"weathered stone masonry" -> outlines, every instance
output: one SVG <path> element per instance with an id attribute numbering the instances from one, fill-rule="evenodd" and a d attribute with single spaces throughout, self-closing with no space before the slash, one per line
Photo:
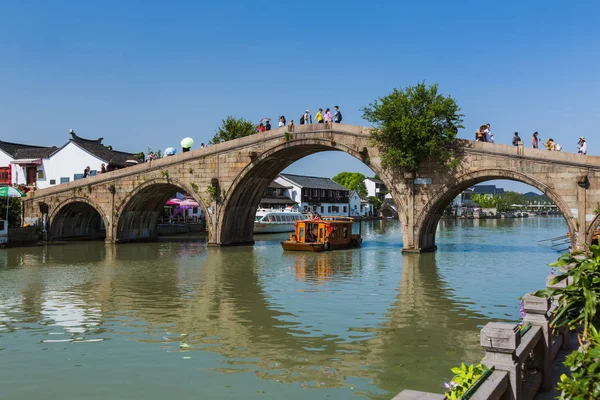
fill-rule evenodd
<path id="1" fill-rule="evenodd" d="M 366 163 L 387 186 L 397 205 L 403 229 L 404 251 L 429 251 L 435 249 L 435 230 L 443 211 L 460 192 L 477 183 L 492 179 L 508 179 L 524 182 L 547 194 L 564 214 L 574 246 L 578 247 L 591 240 L 593 229 L 599 221 L 594 211 L 600 199 L 600 157 L 596 157 L 487 143 L 459 141 L 458 146 L 463 155 L 459 166 L 451 171 L 433 164 L 424 165 L 414 174 L 397 173 L 382 169 L 378 149 L 371 146 L 369 127 L 335 124 L 331 129 L 316 124 L 296 126 L 292 134 L 285 127 L 116 171 L 32 192 L 24 202 L 25 218 L 41 217 L 40 203 L 48 204 L 49 234 L 51 239 L 97 237 L 101 222 L 106 226 L 106 242 L 123 242 L 157 238 L 156 226 L 163 204 L 178 191 L 187 191 L 200 204 L 207 216 L 208 241 L 212 245 L 228 245 L 251 244 L 254 214 L 263 192 L 278 173 L 297 160 L 320 151 L 336 150 L 345 152 Z M 432 183 L 416 184 L 414 178 L 429 178 Z"/>

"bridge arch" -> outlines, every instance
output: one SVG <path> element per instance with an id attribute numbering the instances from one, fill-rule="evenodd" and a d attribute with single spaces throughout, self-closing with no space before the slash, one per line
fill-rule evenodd
<path id="1" fill-rule="evenodd" d="M 548 196 L 557 206 L 562 213 L 567 224 L 573 247 L 576 247 L 577 233 L 576 221 L 569 207 L 562 198 L 547 185 L 522 173 L 510 170 L 498 169 L 484 169 L 476 172 L 464 174 L 459 176 L 439 189 L 431 198 L 431 199 L 423 208 L 416 221 L 416 232 L 415 236 L 417 247 L 423 251 L 431 251 L 436 249 L 435 238 L 438 223 L 444 211 L 459 194 L 470 187 L 479 183 L 496 179 L 511 180 L 525 183 L 539 190 Z"/>
<path id="2" fill-rule="evenodd" d="M 97 203 L 90 199 L 85 197 L 72 197 L 58 204 L 48 216 L 49 233 L 49 237 L 54 240 L 61 239 L 88 239 L 90 240 L 106 238 L 106 232 L 110 227 L 110 222 L 103 210 Z"/>
<path id="3" fill-rule="evenodd" d="M 157 228 L 161 212 L 166 202 L 178 192 L 186 192 L 199 204 L 205 216 L 209 241 L 212 235 L 211 228 L 211 216 L 202 200 L 189 185 L 181 181 L 167 177 L 162 177 L 146 181 L 138 186 L 124 197 L 119 205 L 115 205 L 116 215 L 113 230 L 115 242 L 124 242 L 150 240 L 157 239 Z"/>
<path id="4" fill-rule="evenodd" d="M 234 179 L 219 213 L 221 223 L 217 225 L 216 240 L 220 245 L 243 244 L 253 243 L 253 223 L 257 208 L 263 193 L 280 172 L 293 163 L 309 155 L 325 151 L 342 151 L 361 161 L 375 172 L 389 189 L 393 199 L 399 198 L 393 187 L 391 178 L 380 166 L 377 162 L 372 162 L 366 151 L 368 144 L 368 138 L 349 135 L 336 135 L 326 131 L 321 137 L 300 138 L 289 140 L 271 147 L 255 157 Z"/>

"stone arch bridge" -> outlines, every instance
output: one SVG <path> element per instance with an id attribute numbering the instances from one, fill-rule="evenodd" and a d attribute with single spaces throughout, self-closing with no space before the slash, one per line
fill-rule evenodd
<path id="1" fill-rule="evenodd" d="M 416 173 L 400 173 L 382 169 L 379 150 L 370 143 L 370 127 L 335 124 L 331 127 L 321 124 L 297 125 L 292 133 L 285 127 L 127 168 L 31 192 L 24 202 L 25 218 L 40 218 L 42 206 L 48 206 L 49 239 L 83 239 L 104 238 L 108 243 L 156 239 L 158 221 L 163 204 L 178 191 L 188 192 L 202 207 L 207 217 L 208 241 L 210 245 L 241 245 L 253 243 L 253 219 L 262 194 L 275 177 L 292 163 L 308 155 L 323 151 L 343 151 L 362 161 L 374 171 L 386 185 L 397 205 L 403 233 L 403 248 L 407 251 L 435 251 L 435 234 L 438 222 L 444 210 L 459 193 L 473 185 L 490 179 L 507 179 L 523 182 L 537 188 L 555 202 L 564 215 L 574 247 L 580 247 L 591 241 L 594 229 L 600 221 L 595 211 L 600 200 L 600 157 L 589 156 L 487 143 L 459 140 L 456 145 L 461 157 L 459 166 L 451 170 L 424 163 Z"/>

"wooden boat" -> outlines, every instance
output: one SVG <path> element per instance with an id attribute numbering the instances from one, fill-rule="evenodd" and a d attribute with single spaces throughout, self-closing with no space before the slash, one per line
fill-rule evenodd
<path id="1" fill-rule="evenodd" d="M 296 222 L 295 232 L 290 235 L 290 239 L 280 243 L 285 251 L 305 251 L 320 252 L 328 250 L 333 250 L 346 249 L 358 247 L 362 244 L 360 225 L 358 234 L 353 234 L 352 230 L 354 219 L 347 217 L 323 217 L 316 219 L 302 220 Z"/>

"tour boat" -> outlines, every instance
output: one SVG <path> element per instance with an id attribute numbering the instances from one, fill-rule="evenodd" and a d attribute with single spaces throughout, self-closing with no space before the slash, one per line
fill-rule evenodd
<path id="1" fill-rule="evenodd" d="M 305 217 L 302 213 L 289 209 L 273 210 L 275 209 L 259 209 L 256 214 L 254 224 L 254 233 L 272 233 L 293 232 L 295 229 L 295 224 L 297 221 L 305 219 Z"/>
<path id="2" fill-rule="evenodd" d="M 280 243 L 285 251 L 306 251 L 319 252 L 327 250 L 333 250 L 346 249 L 360 247 L 362 243 L 360 228 L 359 223 L 359 234 L 352 233 L 354 219 L 347 217 L 320 217 L 322 218 L 297 221 L 294 233 L 290 234 L 290 239 Z"/>

